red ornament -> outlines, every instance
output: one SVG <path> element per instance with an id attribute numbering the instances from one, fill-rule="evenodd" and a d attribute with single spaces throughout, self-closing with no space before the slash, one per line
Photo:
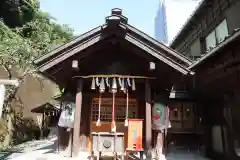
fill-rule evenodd
<path id="1" fill-rule="evenodd" d="M 160 115 L 158 114 L 156 114 L 152 117 L 156 120 L 158 120 L 160 117 Z"/>

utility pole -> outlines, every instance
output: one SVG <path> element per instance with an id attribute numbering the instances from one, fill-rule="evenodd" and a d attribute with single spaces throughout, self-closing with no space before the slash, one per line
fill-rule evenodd
<path id="1" fill-rule="evenodd" d="M 5 88 L 6 85 L 13 85 L 17 87 L 19 86 L 19 81 L 17 80 L 0 79 L 0 118 L 2 117 L 2 113 L 3 109 L 4 101 L 6 89 Z"/>

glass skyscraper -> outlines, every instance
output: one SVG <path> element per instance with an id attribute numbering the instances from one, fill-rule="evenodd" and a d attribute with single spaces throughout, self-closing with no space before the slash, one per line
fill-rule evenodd
<path id="1" fill-rule="evenodd" d="M 155 32 L 154 30 L 155 39 L 156 39 L 160 42 L 164 44 L 168 44 L 168 35 L 167 22 L 166 11 L 166 7 L 165 0 L 160 0 L 160 2 L 157 12 L 155 19 L 155 24 L 154 28 Z"/>

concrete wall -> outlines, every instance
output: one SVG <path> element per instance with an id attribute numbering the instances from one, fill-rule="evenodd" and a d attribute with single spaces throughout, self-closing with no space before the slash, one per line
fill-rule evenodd
<path id="1" fill-rule="evenodd" d="M 16 111 L 22 111 L 25 118 L 26 117 L 31 117 L 39 123 L 41 123 L 42 116 L 41 114 L 31 113 L 31 109 L 32 109 L 47 102 L 52 101 L 52 96 L 56 95 L 57 89 L 57 85 L 56 85 L 52 82 L 49 80 L 45 79 L 41 79 L 40 83 L 37 79 L 30 76 L 26 76 L 23 83 L 20 87 L 18 91 L 16 97 L 20 100 L 16 100 L 12 103 Z M 0 78 L 3 79 L 8 79 L 8 75 L 6 71 L 1 67 L 0 68 Z M 16 78 L 17 73 L 13 72 L 13 80 L 15 76 Z"/>
<path id="2" fill-rule="evenodd" d="M 222 137 L 221 126 L 217 125 L 213 125 L 215 126 L 212 126 L 212 149 L 217 152 L 219 153 L 223 153 L 223 142 Z"/>

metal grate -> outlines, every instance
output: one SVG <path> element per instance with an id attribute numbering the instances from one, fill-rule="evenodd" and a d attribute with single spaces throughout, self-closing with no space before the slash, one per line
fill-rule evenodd
<path id="1" fill-rule="evenodd" d="M 112 121 L 112 99 L 110 98 L 102 98 L 101 105 L 100 117 L 101 121 L 110 122 Z M 115 99 L 116 109 L 116 121 L 120 122 L 124 122 L 126 114 L 126 99 L 122 98 L 117 98 Z M 135 99 L 129 99 L 129 105 L 128 114 L 128 118 L 136 118 L 137 116 L 137 104 Z M 97 121 L 98 117 L 98 110 L 99 100 L 98 98 L 94 98 L 93 100 L 92 111 L 92 121 Z"/>

